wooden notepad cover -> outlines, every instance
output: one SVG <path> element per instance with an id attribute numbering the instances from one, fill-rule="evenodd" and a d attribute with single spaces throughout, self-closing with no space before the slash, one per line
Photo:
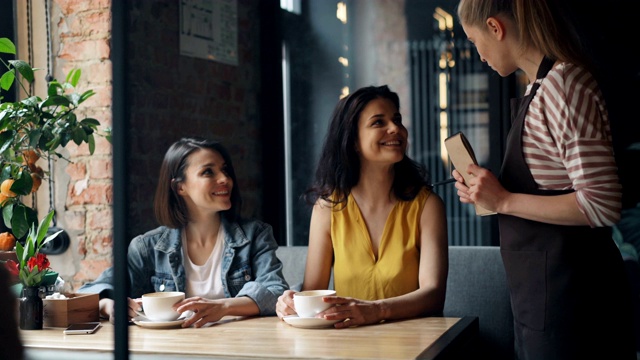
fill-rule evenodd
<path id="1" fill-rule="evenodd" d="M 451 161 L 453 165 L 464 178 L 465 183 L 469 183 L 469 181 L 473 175 L 467 173 L 466 170 L 469 164 L 477 164 L 473 149 L 468 141 L 462 132 L 459 132 L 443 140 Z M 497 213 L 486 209 L 476 204 L 475 205 L 476 215 L 484 216 L 496 214 Z"/>

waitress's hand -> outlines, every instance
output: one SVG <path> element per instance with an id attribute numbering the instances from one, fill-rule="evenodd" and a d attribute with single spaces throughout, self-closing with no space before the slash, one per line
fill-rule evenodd
<path id="1" fill-rule="evenodd" d="M 293 299 L 293 294 L 296 292 L 292 290 L 286 290 L 278 299 L 276 306 L 276 312 L 277 316 L 281 319 L 285 316 L 292 315 L 296 315 L 297 313 L 295 310 Z"/>
<path id="2" fill-rule="evenodd" d="M 472 175 L 468 183 L 465 183 L 463 178 L 457 170 L 453 170 L 452 175 L 457 181 L 455 184 L 460 201 L 464 203 L 476 204 L 488 210 L 500 213 L 501 206 L 510 193 L 502 186 L 497 178 L 492 172 L 487 169 L 471 163 L 467 168 L 467 173 Z"/>

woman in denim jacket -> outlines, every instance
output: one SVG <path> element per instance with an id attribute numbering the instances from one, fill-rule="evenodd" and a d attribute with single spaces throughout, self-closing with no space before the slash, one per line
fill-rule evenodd
<path id="1" fill-rule="evenodd" d="M 275 305 L 279 296 L 288 288 L 282 273 L 282 264 L 275 254 L 278 246 L 269 225 L 260 221 L 240 219 L 239 213 L 241 198 L 230 156 L 221 143 L 197 138 L 184 138 L 171 145 L 163 161 L 154 203 L 155 215 L 161 226 L 133 239 L 128 247 L 128 263 L 130 282 L 129 316 L 135 318 L 142 294 L 161 291 L 184 291 L 187 298 L 175 306 L 178 312 L 190 311 L 195 313 L 183 323 L 183 327 L 193 326 L 200 327 L 209 322 L 216 322 L 226 315 L 246 316 L 259 315 L 275 315 Z M 93 282 L 83 285 L 78 292 L 100 293 L 100 315 L 113 319 L 114 302 L 111 298 L 113 273 L 113 268 L 108 268 Z"/>

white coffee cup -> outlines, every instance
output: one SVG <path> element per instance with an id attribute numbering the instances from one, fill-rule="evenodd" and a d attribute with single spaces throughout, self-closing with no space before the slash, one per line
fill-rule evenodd
<path id="1" fill-rule="evenodd" d="M 307 318 L 314 317 L 319 313 L 324 311 L 332 306 L 332 304 L 323 301 L 323 297 L 336 295 L 336 290 L 308 290 L 294 293 L 293 297 L 295 309 L 299 317 Z"/>
<path id="2" fill-rule="evenodd" d="M 143 294 L 142 297 L 142 304 L 145 317 L 153 321 L 171 321 L 175 320 L 180 316 L 179 312 L 173 310 L 173 305 L 185 299 L 185 292 L 158 292 Z"/>

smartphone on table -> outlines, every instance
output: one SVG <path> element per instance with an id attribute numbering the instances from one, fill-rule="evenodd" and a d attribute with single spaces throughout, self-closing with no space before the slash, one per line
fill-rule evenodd
<path id="1" fill-rule="evenodd" d="M 100 326 L 100 322 L 88 322 L 86 323 L 77 323 L 69 325 L 62 333 L 69 335 L 78 334 L 91 334 L 95 332 Z"/>

